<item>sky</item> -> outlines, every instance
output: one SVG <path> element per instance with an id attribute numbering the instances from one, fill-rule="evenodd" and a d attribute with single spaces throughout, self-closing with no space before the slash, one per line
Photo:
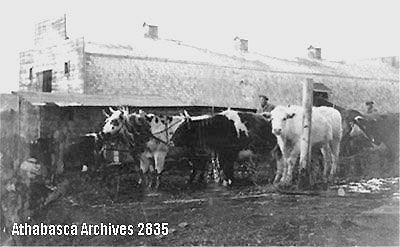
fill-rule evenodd
<path id="1" fill-rule="evenodd" d="M 166 0 L 128 1 L 116 0 L 108 1 L 76 0 L 42 0 L 28 1 L 16 0 L 12 1 L 0 1 L 0 29 L 1 33 L 0 58 L 1 71 L 0 94 L 18 90 L 19 52 L 33 48 L 34 24 L 43 20 L 58 17 L 66 13 L 68 37 L 75 38 L 83 36 L 87 39 L 111 42 L 129 42 L 142 35 L 142 26 L 143 22 L 159 26 L 159 38 L 175 39 L 191 44 L 217 51 L 233 45 L 233 37 L 238 36 L 249 40 L 249 50 L 272 56 L 285 58 L 306 56 L 307 46 L 312 45 L 321 47 L 323 58 L 329 60 L 349 60 L 388 56 L 399 56 L 400 52 L 399 16 L 400 0 L 378 0 L 374 1 L 364 0 L 336 0 L 332 1 L 316 0 L 281 0 L 277 1 L 237 0 Z"/>

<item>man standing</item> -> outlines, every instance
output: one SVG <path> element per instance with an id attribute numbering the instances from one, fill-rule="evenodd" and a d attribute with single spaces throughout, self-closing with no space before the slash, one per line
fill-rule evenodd
<path id="1" fill-rule="evenodd" d="M 269 99 L 269 98 L 264 95 L 259 95 L 260 100 L 260 104 L 258 110 L 257 108 L 257 113 L 267 112 L 271 112 L 275 107 L 275 105 L 268 103 Z"/>
<path id="2" fill-rule="evenodd" d="M 367 114 L 373 114 L 378 112 L 378 111 L 374 106 L 374 102 L 372 101 L 368 101 L 366 102 L 367 110 Z"/>

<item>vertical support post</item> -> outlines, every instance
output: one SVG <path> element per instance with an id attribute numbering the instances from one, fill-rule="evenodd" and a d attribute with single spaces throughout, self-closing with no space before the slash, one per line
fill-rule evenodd
<path id="1" fill-rule="evenodd" d="M 303 82 L 303 86 L 302 105 L 304 112 L 302 122 L 303 129 L 300 146 L 300 174 L 303 178 L 306 171 L 307 166 L 311 160 L 311 145 L 310 141 L 311 133 L 312 114 L 313 96 L 313 83 L 314 85 L 313 79 L 307 78 L 307 80 Z"/>

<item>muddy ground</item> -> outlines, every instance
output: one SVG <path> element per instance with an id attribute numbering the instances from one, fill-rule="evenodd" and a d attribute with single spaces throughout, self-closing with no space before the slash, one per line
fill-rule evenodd
<path id="1" fill-rule="evenodd" d="M 349 183 L 331 187 L 326 191 L 319 191 L 301 195 L 280 193 L 270 184 L 258 185 L 243 185 L 238 187 L 226 188 L 216 183 L 210 182 L 202 187 L 187 187 L 185 183 L 187 176 L 168 176 L 158 191 L 145 193 L 134 183 L 129 186 L 118 185 L 112 186 L 101 181 L 82 174 L 68 176 L 69 186 L 68 193 L 45 208 L 32 218 L 31 224 L 42 222 L 46 224 L 97 224 L 104 223 L 132 225 L 137 226 L 139 222 L 168 223 L 168 235 L 139 236 L 135 233 L 131 236 L 44 236 L 23 238 L 23 243 L 29 245 L 333 245 L 337 246 L 358 245 L 399 245 L 399 179 L 395 178 L 376 181 L 372 183 Z M 129 179 L 121 182 L 127 185 Z M 111 189 L 118 187 L 118 193 Z"/>

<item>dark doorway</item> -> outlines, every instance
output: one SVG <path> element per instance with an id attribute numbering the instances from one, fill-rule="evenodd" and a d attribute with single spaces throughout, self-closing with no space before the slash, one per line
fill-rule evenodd
<path id="1" fill-rule="evenodd" d="M 328 92 L 314 91 L 313 92 L 313 96 L 314 100 L 316 98 L 321 98 L 327 100 L 328 100 L 329 96 Z"/>
<path id="2" fill-rule="evenodd" d="M 51 92 L 52 90 L 52 70 L 48 70 L 40 72 L 38 74 L 39 86 L 41 83 L 42 87 L 42 92 Z"/>

